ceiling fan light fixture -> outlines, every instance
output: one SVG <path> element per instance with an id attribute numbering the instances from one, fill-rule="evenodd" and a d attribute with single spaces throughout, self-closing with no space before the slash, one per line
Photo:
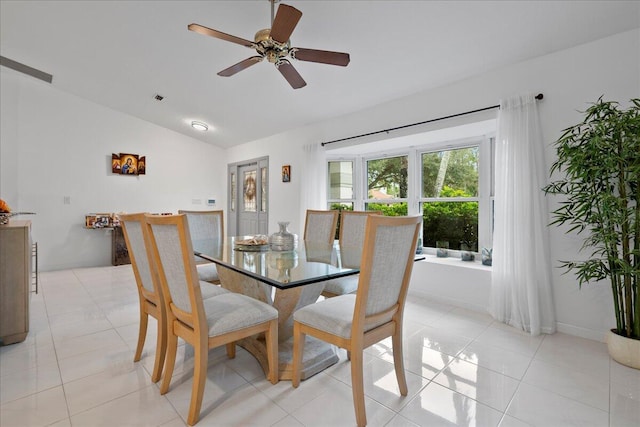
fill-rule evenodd
<path id="1" fill-rule="evenodd" d="M 203 132 L 208 130 L 209 126 L 205 123 L 198 121 L 192 121 L 191 124 L 191 126 L 195 129 L 199 131 L 203 131 Z"/>
<path id="2" fill-rule="evenodd" d="M 188 30 L 244 46 L 255 50 L 257 54 L 227 68 L 217 73 L 218 76 L 229 77 L 265 59 L 269 62 L 274 64 L 293 89 L 303 88 L 307 84 L 286 57 L 303 61 L 321 63 L 330 65 L 347 66 L 350 61 L 349 53 L 300 48 L 291 46 L 290 37 L 302 16 L 302 12 L 291 6 L 281 4 L 275 14 L 275 4 L 280 0 L 269 0 L 271 4 L 271 28 L 259 30 L 256 34 L 253 41 L 238 37 L 194 23 L 188 25 Z"/>

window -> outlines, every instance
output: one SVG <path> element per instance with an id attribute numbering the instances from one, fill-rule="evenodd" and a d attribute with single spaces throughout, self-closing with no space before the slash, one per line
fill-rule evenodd
<path id="1" fill-rule="evenodd" d="M 463 244 L 477 252 L 479 248 L 492 246 L 493 200 L 493 167 L 492 162 L 493 138 L 480 136 L 440 142 L 430 141 L 421 145 L 416 143 L 414 138 L 410 147 L 381 155 L 362 151 L 349 157 L 331 158 L 331 152 L 328 153 L 328 194 L 328 209 L 378 210 L 387 215 L 423 215 L 423 247 L 435 250 L 437 241 L 446 241 L 450 250 L 460 250 Z"/>
<path id="2" fill-rule="evenodd" d="M 243 211 L 246 212 L 257 212 L 256 189 L 256 170 L 253 170 L 244 172 L 243 191 L 244 208 Z"/>
<path id="3" fill-rule="evenodd" d="M 365 202 L 365 210 L 381 210 L 384 215 L 392 216 L 407 215 L 408 168 L 409 163 L 408 156 L 397 156 L 388 158 L 374 159 L 366 160 L 367 192 L 367 198 Z"/>
<path id="4" fill-rule="evenodd" d="M 421 153 L 421 196 L 420 200 L 423 216 L 423 244 L 427 247 L 436 247 L 436 241 L 448 242 L 449 249 L 478 251 L 478 192 L 479 176 L 478 171 L 479 145 L 463 148 Z M 463 244 L 467 248 L 460 248 Z"/>
<path id="5" fill-rule="evenodd" d="M 230 206 L 230 210 L 235 213 L 236 193 L 236 174 L 232 171 L 230 178 L 230 195 L 231 193 L 230 202 L 231 202 Z"/>
<path id="6" fill-rule="evenodd" d="M 268 187 L 267 182 L 268 184 L 267 178 L 268 174 L 266 173 L 268 172 L 266 167 L 262 167 L 260 168 L 261 174 L 261 204 L 260 211 L 263 212 L 267 212 L 267 189 Z"/>
<path id="7" fill-rule="evenodd" d="M 352 161 L 328 161 L 328 197 L 329 209 L 338 210 L 346 209 L 353 210 L 354 206 L 354 162 Z"/>

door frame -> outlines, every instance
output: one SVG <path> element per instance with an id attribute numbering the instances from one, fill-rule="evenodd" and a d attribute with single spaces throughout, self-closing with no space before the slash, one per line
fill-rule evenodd
<path id="1" fill-rule="evenodd" d="M 268 235 L 269 197 L 269 157 L 265 156 L 227 164 L 227 235 L 232 236 L 237 235 L 238 231 L 240 209 L 240 204 L 243 200 L 242 195 L 243 182 L 239 177 L 239 171 L 241 167 L 248 166 L 256 164 L 258 169 L 256 186 L 258 193 L 256 194 L 257 210 L 256 214 L 261 228 L 258 233 Z M 263 183 L 262 174 L 260 173 L 263 168 L 266 168 L 266 182 Z M 262 197 L 263 187 L 266 194 L 266 208 L 263 204 Z M 232 179 L 232 174 L 235 174 L 235 184 Z"/>

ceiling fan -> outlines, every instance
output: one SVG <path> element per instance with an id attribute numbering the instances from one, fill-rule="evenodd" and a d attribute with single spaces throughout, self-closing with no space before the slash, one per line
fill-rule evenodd
<path id="1" fill-rule="evenodd" d="M 217 73 L 220 76 L 229 77 L 265 59 L 274 64 L 291 86 L 296 90 L 307 85 L 305 81 L 287 58 L 288 57 L 303 61 L 322 63 L 332 65 L 347 66 L 350 60 L 349 54 L 345 53 L 296 47 L 292 47 L 289 39 L 303 13 L 296 8 L 284 4 L 280 4 L 274 18 L 274 4 L 280 0 L 269 0 L 271 4 L 271 28 L 259 30 L 252 41 L 231 35 L 194 23 L 188 25 L 188 29 L 192 31 L 255 49 L 258 55 L 250 57 Z"/>

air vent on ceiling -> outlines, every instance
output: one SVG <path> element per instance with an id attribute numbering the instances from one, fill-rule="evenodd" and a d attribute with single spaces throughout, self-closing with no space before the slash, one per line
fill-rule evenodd
<path id="1" fill-rule="evenodd" d="M 6 67 L 36 78 L 48 83 L 52 83 L 53 76 L 52 75 L 42 71 L 18 62 L 10 59 L 0 55 L 0 65 L 4 66 Z"/>

